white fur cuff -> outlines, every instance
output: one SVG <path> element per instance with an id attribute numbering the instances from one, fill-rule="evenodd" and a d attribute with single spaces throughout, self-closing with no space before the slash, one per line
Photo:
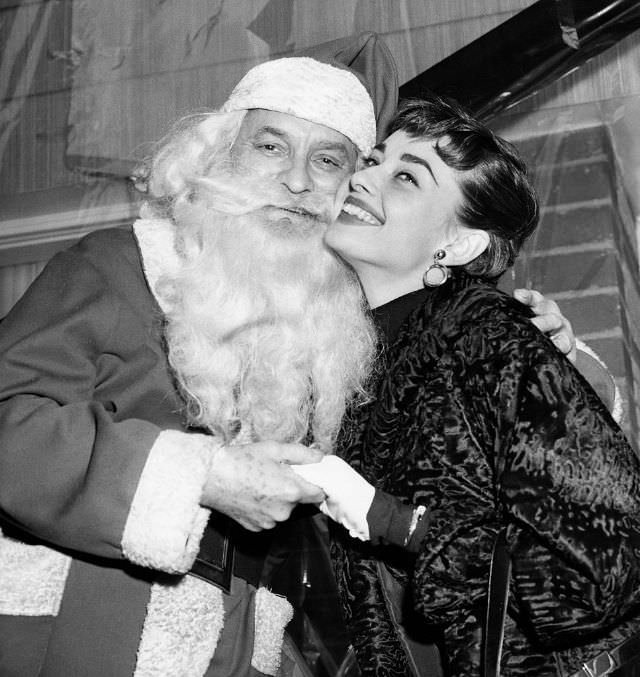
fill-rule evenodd
<path id="1" fill-rule="evenodd" d="M 122 551 L 127 558 L 136 564 L 172 573 L 182 573 L 188 570 L 196 557 L 210 511 L 200 506 L 201 495 L 208 473 L 213 453 L 219 446 L 214 437 L 168 430 L 161 432 L 151 450 L 139 482 L 125 527 L 122 540 Z"/>

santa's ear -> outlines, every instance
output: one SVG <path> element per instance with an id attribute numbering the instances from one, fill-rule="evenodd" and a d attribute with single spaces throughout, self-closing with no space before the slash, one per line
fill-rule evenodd
<path id="1" fill-rule="evenodd" d="M 445 248 L 446 255 L 442 262 L 447 265 L 464 265 L 475 259 L 486 250 L 490 242 L 490 235 L 484 230 L 462 227 L 458 229 L 457 235 L 454 241 L 448 244 Z"/>

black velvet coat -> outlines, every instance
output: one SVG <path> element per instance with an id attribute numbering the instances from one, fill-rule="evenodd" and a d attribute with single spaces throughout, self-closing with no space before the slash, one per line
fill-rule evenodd
<path id="1" fill-rule="evenodd" d="M 411 504 L 425 504 L 430 525 L 418 555 L 414 558 L 396 548 L 374 548 L 349 538 L 342 530 L 332 548 L 342 599 L 363 675 L 413 675 L 405 646 L 406 631 L 427 642 L 441 636 L 446 673 L 455 676 L 480 676 L 480 641 L 493 539 L 500 527 L 507 524 L 513 571 L 502 665 L 502 675 L 569 675 L 581 661 L 620 641 L 640 627 L 640 463 L 603 404 L 576 370 L 532 324 L 524 307 L 489 284 L 459 273 L 452 281 L 426 295 L 426 301 L 409 316 L 386 355 L 386 365 L 375 401 L 356 412 L 341 438 L 339 452 L 373 484 Z M 398 583 L 404 591 L 405 627 L 401 633 L 390 611 L 390 589 Z M 394 585 L 382 582 L 389 572 Z"/>

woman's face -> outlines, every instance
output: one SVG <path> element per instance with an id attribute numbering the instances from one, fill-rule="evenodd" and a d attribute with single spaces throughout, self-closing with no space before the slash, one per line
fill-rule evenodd
<path id="1" fill-rule="evenodd" d="M 463 198 L 457 180 L 457 172 L 441 161 L 434 148 L 435 141 L 415 139 L 400 131 L 394 133 L 374 149 L 370 157 L 363 161 L 362 166 L 338 192 L 337 200 L 342 209 L 334 223 L 329 227 L 325 236 L 326 243 L 352 265 L 361 278 L 373 272 L 389 280 L 406 279 L 414 290 L 420 287 L 423 273 L 433 261 L 433 252 L 449 242 L 456 230 L 456 211 Z"/>

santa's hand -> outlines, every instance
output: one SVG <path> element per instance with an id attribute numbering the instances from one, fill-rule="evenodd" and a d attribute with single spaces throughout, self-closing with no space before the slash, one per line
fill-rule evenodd
<path id="1" fill-rule="evenodd" d="M 271 441 L 263 441 L 254 443 L 223 446 L 216 451 L 207 480 L 203 489 L 201 504 L 206 507 L 215 509 L 229 516 L 251 531 L 273 528 L 277 523 L 288 519 L 292 511 L 298 503 L 316 503 L 324 497 L 322 490 L 291 470 L 291 464 L 317 463 L 322 457 L 322 452 L 296 444 L 288 444 Z"/>
<path id="2" fill-rule="evenodd" d="M 576 363 L 576 338 L 571 323 L 563 314 L 556 302 L 546 298 L 539 291 L 526 289 L 516 289 L 513 296 L 522 303 L 529 306 L 536 316 L 531 319 L 535 326 L 551 339 L 556 346 L 572 363 Z"/>
<path id="3" fill-rule="evenodd" d="M 369 528 L 366 517 L 373 500 L 375 492 L 374 487 L 344 461 L 336 456 L 325 456 L 320 462 L 301 465 L 292 465 L 291 468 L 309 482 L 318 486 L 324 491 L 327 497 L 319 506 L 322 512 L 344 526 L 352 537 L 365 541 L 370 539 Z"/>

